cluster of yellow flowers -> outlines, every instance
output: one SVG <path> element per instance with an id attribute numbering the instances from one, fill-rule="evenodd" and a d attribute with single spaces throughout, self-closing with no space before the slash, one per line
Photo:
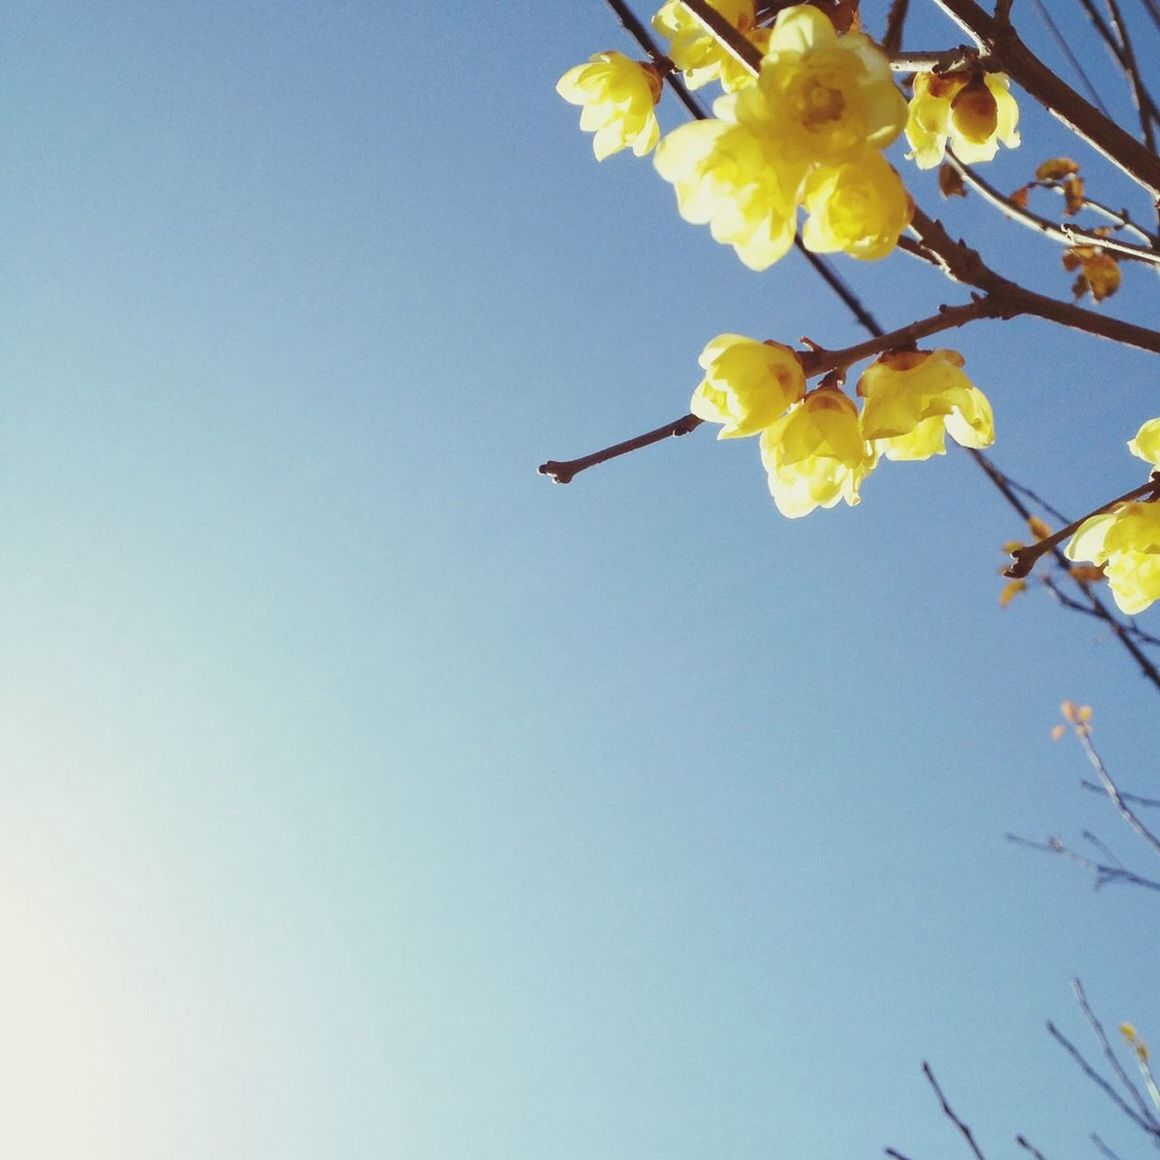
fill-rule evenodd
<path id="1" fill-rule="evenodd" d="M 760 450 L 774 500 L 780 512 L 792 519 L 843 500 L 851 506 L 860 502 L 859 486 L 882 457 L 893 460 L 922 460 L 945 452 L 945 434 L 965 447 L 987 447 L 994 439 L 993 416 L 988 400 L 963 374 L 961 356 L 950 350 L 887 352 L 861 374 L 856 393 L 865 400 L 861 412 L 840 388 L 826 383 L 807 393 L 804 366 L 792 348 L 773 341 L 762 342 L 736 334 L 722 334 L 705 346 L 699 361 L 706 374 L 692 396 L 691 411 L 701 419 L 722 424 L 719 439 L 760 435 Z"/>
<path id="2" fill-rule="evenodd" d="M 1103 567 L 1115 601 L 1124 614 L 1135 615 L 1160 598 L 1160 501 L 1122 502 L 1085 520 L 1077 530 L 1065 549 L 1066 556 L 1075 561 L 1088 561 Z M 1143 424 L 1134 439 L 1128 441 L 1128 448 L 1135 455 L 1151 464 L 1155 472 L 1160 472 L 1160 417 Z"/>
<path id="3" fill-rule="evenodd" d="M 661 139 L 654 109 L 661 92 L 657 68 L 608 51 L 567 72 L 556 87 L 564 98 L 583 107 L 581 127 L 595 133 L 593 144 L 598 159 L 629 146 L 639 156 L 656 149 L 656 171 L 674 186 L 680 214 L 691 223 L 708 224 L 716 241 L 732 246 L 746 266 L 761 271 L 780 259 L 794 243 L 799 205 L 806 211 L 803 244 L 816 253 L 841 251 L 860 259 L 879 259 L 892 251 L 913 214 L 913 204 L 898 174 L 881 153 L 905 130 L 917 166 L 928 169 L 941 161 L 948 141 L 967 162 L 992 159 L 1000 141 L 1011 148 L 1019 143 L 1018 112 L 1004 76 L 976 70 L 918 75 L 910 107 L 893 81 L 888 59 L 861 31 L 839 35 L 826 15 L 806 3 L 781 10 L 772 28 L 757 26 L 754 0 L 709 0 L 713 8 L 763 55 L 757 78 L 704 27 L 680 0 L 667 0 L 652 22 L 669 43 L 670 58 L 692 89 L 716 80 L 726 93 L 713 104 L 714 118 L 682 125 Z"/>

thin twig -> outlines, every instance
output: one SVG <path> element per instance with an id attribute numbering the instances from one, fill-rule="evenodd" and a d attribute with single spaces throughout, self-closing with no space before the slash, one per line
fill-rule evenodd
<path id="1" fill-rule="evenodd" d="M 1099 109 L 1107 115 L 1108 111 L 1094 86 L 1071 47 L 1069 42 L 1060 30 L 1042 0 L 1033 0 L 1037 13 L 1057 46 L 1066 58 L 1092 101 Z"/>
<path id="2" fill-rule="evenodd" d="M 1096 1133 L 1091 1133 L 1090 1138 L 1097 1149 L 1106 1160 L 1120 1160 L 1118 1154 L 1111 1149 Z"/>
<path id="3" fill-rule="evenodd" d="M 1160 799 L 1148 798 L 1125 792 L 1121 792 L 1121 796 L 1124 800 L 1141 806 L 1155 808 L 1160 807 Z M 1086 790 L 1105 795 L 1106 789 L 1101 785 L 1082 779 L 1079 785 Z"/>
<path id="4" fill-rule="evenodd" d="M 1091 742 L 1090 730 L 1076 729 L 1078 738 L 1107 793 L 1120 814 L 1128 824 L 1145 842 L 1155 853 L 1160 854 L 1160 840 L 1136 815 L 1121 793 L 1108 772 L 1102 759 Z"/>
<path id="5" fill-rule="evenodd" d="M 1153 1127 L 1154 1132 L 1160 1132 L 1160 1125 L 1140 1093 L 1124 1070 L 1113 1050 L 1101 1023 L 1092 1010 L 1088 1002 L 1080 978 L 1072 978 L 1072 986 L 1077 1002 L 1094 1033 L 1105 1057 L 1123 1086 L 1131 1095 L 1142 1115 Z"/>
<path id="6" fill-rule="evenodd" d="M 1050 1020 L 1046 1025 L 1049 1033 L 1069 1054 L 1087 1077 L 1115 1103 L 1123 1113 L 1149 1135 L 1156 1136 L 1157 1132 L 1149 1122 L 1143 1119 L 1087 1061 L 1082 1054 Z"/>
<path id="7" fill-rule="evenodd" d="M 1018 1135 L 1015 1139 L 1017 1144 L 1022 1148 L 1030 1153 L 1035 1160 L 1047 1160 L 1042 1152 L 1035 1147 L 1022 1135 Z"/>
<path id="8" fill-rule="evenodd" d="M 1039 842 L 1009 833 L 1005 837 L 1009 842 L 1031 849 L 1061 856 L 1077 864 L 1083 869 L 1092 871 L 1095 876 L 1094 888 L 1098 890 L 1107 885 L 1120 884 L 1139 886 L 1143 888 L 1160 891 L 1160 882 L 1152 880 L 1121 867 L 1096 862 L 1071 849 L 1058 836 L 1051 836 L 1044 842 Z"/>
<path id="9" fill-rule="evenodd" d="M 986 1160 L 975 1139 L 970 1129 L 955 1113 L 951 1108 L 928 1063 L 924 1061 L 922 1068 L 927 1079 L 938 1097 L 943 1112 L 955 1125 L 963 1136 L 977 1160 Z"/>
<path id="10" fill-rule="evenodd" d="M 1138 246 L 1079 228 L 1069 223 L 1055 223 L 1023 207 L 1010 197 L 1001 193 L 980 176 L 975 169 L 960 160 L 948 147 L 945 160 L 963 180 L 985 200 L 1010 219 L 1063 244 L 1071 246 L 1081 244 L 1096 246 L 1129 258 L 1160 265 L 1160 251 L 1149 247 Z"/>
<path id="11" fill-rule="evenodd" d="M 1096 8 L 1093 0 L 1080 0 L 1080 3 L 1115 62 L 1127 74 L 1129 68 L 1127 51 L 1116 33 L 1110 28 Z M 1139 99 L 1138 109 L 1142 115 L 1154 119 L 1160 116 L 1155 102 L 1141 80 L 1139 88 L 1133 90 L 1133 96 Z"/>
<path id="12" fill-rule="evenodd" d="M 1121 58 L 1123 68 L 1129 82 L 1141 124 L 1141 135 L 1146 145 L 1155 152 L 1156 144 L 1153 128 L 1153 106 L 1145 85 L 1138 64 L 1128 28 L 1123 18 L 1117 0 L 1105 0 L 1113 27 L 1118 37 L 1122 53 Z"/>
<path id="13" fill-rule="evenodd" d="M 1103 620 L 1103 616 L 1094 609 L 1085 605 L 1062 592 L 1051 576 L 1040 576 L 1039 581 L 1057 603 L 1068 610 Z M 1120 628 L 1138 644 L 1150 647 L 1160 647 L 1160 639 L 1146 632 L 1133 623 L 1120 624 Z M 1104 792 L 1102 787 L 1095 787 L 1100 793 Z M 1069 570 L 1068 574 L 1071 579 L 1075 579 Z"/>

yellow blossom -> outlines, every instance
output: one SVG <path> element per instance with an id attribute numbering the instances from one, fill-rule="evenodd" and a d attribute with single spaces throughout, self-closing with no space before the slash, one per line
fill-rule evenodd
<path id="1" fill-rule="evenodd" d="M 810 251 L 825 253 L 840 250 L 859 260 L 880 259 L 893 251 L 900 235 L 910 222 L 915 207 L 898 174 L 879 152 L 867 149 L 860 158 L 833 168 L 819 166 L 807 177 L 803 193 L 804 206 L 809 216 L 803 230 L 803 242 Z"/>
<path id="2" fill-rule="evenodd" d="M 1124 502 L 1083 522 L 1064 550 L 1069 559 L 1103 565 L 1114 598 L 1121 611 L 1128 615 L 1139 613 L 1160 597 L 1160 502 Z"/>
<path id="3" fill-rule="evenodd" d="M 957 352 L 942 349 L 931 351 L 890 351 L 865 370 L 859 380 L 856 392 L 866 400 L 861 418 L 862 433 L 888 460 L 924 460 L 936 454 L 945 454 L 945 433 L 961 445 L 972 448 L 987 447 L 995 440 L 992 409 L 984 394 L 970 382 L 962 369 L 964 359 Z"/>
<path id="4" fill-rule="evenodd" d="M 860 503 L 859 485 L 875 464 L 875 456 L 859 430 L 857 411 L 853 402 L 838 389 L 820 388 L 809 393 L 782 418 L 763 431 L 760 444 L 763 463 L 768 473 L 770 491 L 780 512 L 791 519 L 804 516 L 818 507 L 832 508 L 841 498 L 849 505 Z"/>
<path id="5" fill-rule="evenodd" d="M 594 132 L 593 148 L 598 161 L 629 146 L 637 156 L 643 156 L 656 146 L 661 134 L 654 110 L 661 93 L 661 77 L 653 66 L 632 60 L 613 50 L 593 55 L 588 63 L 571 68 L 560 79 L 556 87 L 558 93 L 569 102 L 583 107 L 580 122 L 581 129 Z"/>
<path id="6" fill-rule="evenodd" d="M 1160 417 L 1147 421 L 1142 425 L 1134 438 L 1128 442 L 1128 447 L 1132 454 L 1150 463 L 1155 470 L 1160 470 Z"/>
<path id="7" fill-rule="evenodd" d="M 709 224 L 715 241 L 733 246 L 743 263 L 755 270 L 763 270 L 781 258 L 792 246 L 795 232 L 796 198 L 802 171 L 789 169 L 782 163 L 775 141 L 756 135 L 744 127 L 721 120 L 704 120 L 684 124 L 663 138 L 653 160 L 658 173 L 675 187 L 679 211 L 685 220 L 695 224 Z"/>
<path id="8" fill-rule="evenodd" d="M 785 162 L 836 164 L 857 158 L 867 146 L 884 149 L 899 135 L 907 120 L 906 100 L 895 85 L 887 57 L 862 32 L 849 32 L 839 37 L 829 19 L 815 7 L 804 4 L 783 9 L 777 17 L 756 84 L 746 86 L 715 104 L 716 115 L 751 127 L 754 131 L 775 137 Z"/>
<path id="9" fill-rule="evenodd" d="M 727 91 L 752 81 L 752 72 L 721 44 L 680 0 L 667 0 L 652 19 L 654 29 L 669 40 L 668 56 L 682 72 L 688 88 L 697 89 L 714 80 L 719 81 Z M 762 48 L 768 40 L 768 30 L 755 28 L 755 0 L 708 0 L 710 6 L 743 35 Z"/>
<path id="10" fill-rule="evenodd" d="M 707 373 L 693 394 L 690 409 L 700 419 L 724 424 L 718 435 L 719 439 L 754 435 L 777 420 L 791 405 L 801 399 L 805 391 L 805 376 L 799 359 L 791 348 L 775 342 L 762 342 L 735 334 L 721 334 L 708 343 L 698 360 Z"/>
<path id="11" fill-rule="evenodd" d="M 1008 148 L 1018 147 L 1021 139 L 1017 130 L 1018 108 L 1010 92 L 1007 76 L 999 73 L 972 74 L 961 71 L 943 74 L 919 73 L 914 77 L 914 94 L 909 105 L 906 134 L 915 164 L 922 169 L 933 168 L 942 162 L 948 140 L 958 158 L 968 163 L 991 161 L 1001 143 Z"/>

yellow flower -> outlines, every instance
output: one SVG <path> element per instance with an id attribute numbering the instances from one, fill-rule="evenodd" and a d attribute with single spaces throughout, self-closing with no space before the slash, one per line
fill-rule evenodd
<path id="1" fill-rule="evenodd" d="M 993 160 L 1000 143 L 1009 148 L 1017 147 L 1021 140 L 1017 127 L 1019 113 L 1006 76 L 997 72 L 972 76 L 969 72 L 952 72 L 947 74 L 919 73 L 914 77 L 914 94 L 910 102 L 905 132 L 912 151 L 909 155 L 920 169 L 933 168 L 942 162 L 948 140 L 957 156 L 966 163 L 974 163 Z"/>
<path id="2" fill-rule="evenodd" d="M 690 407 L 692 413 L 703 420 L 725 424 L 718 435 L 719 440 L 756 434 L 777 420 L 790 405 L 800 400 L 805 393 L 805 376 L 800 362 L 791 348 L 775 342 L 764 343 L 735 334 L 721 334 L 709 342 L 698 359 L 707 375 L 694 392 Z"/>
<path id="3" fill-rule="evenodd" d="M 1133 439 L 1129 441 L 1128 447 L 1132 454 L 1150 463 L 1155 470 L 1160 470 L 1160 418 L 1156 418 L 1143 424 Z"/>
<path id="4" fill-rule="evenodd" d="M 670 41 L 668 56 L 682 72 L 689 88 L 697 89 L 715 79 L 728 91 L 752 81 L 752 74 L 748 67 L 737 60 L 700 22 L 680 0 L 667 0 L 652 19 L 653 28 Z M 743 35 L 764 47 L 763 42 L 768 39 L 767 29 L 755 29 L 755 0 L 708 0 L 709 4 Z"/>
<path id="5" fill-rule="evenodd" d="M 832 508 L 841 498 L 850 506 L 860 502 L 858 488 L 875 463 L 875 456 L 859 430 L 857 411 L 853 402 L 839 390 L 820 387 L 808 394 L 783 417 L 763 431 L 760 443 L 762 460 L 769 477 L 770 491 L 780 512 L 791 519 L 804 516 L 818 507 Z"/>
<path id="6" fill-rule="evenodd" d="M 1103 566 L 1114 598 L 1121 611 L 1130 616 L 1138 613 L 1160 598 L 1160 502 L 1125 502 L 1085 520 L 1064 550 L 1068 558 L 1077 561 L 1087 560 Z"/>
<path id="7" fill-rule="evenodd" d="M 882 150 L 898 136 L 907 121 L 906 100 L 895 85 L 887 58 L 862 32 L 849 32 L 839 37 L 829 19 L 816 8 L 805 4 L 786 8 L 779 14 L 756 82 L 717 102 L 715 114 L 776 138 L 786 162 L 836 164 L 855 159 L 868 145 Z"/>
<path id="8" fill-rule="evenodd" d="M 886 353 L 862 373 L 856 391 L 865 401 L 861 419 L 862 433 L 888 460 L 922 460 L 945 453 L 945 433 L 961 445 L 972 448 L 987 447 L 995 440 L 992 409 L 984 394 L 972 384 L 962 370 L 964 358 L 956 352 L 944 349 L 932 351 L 903 351 Z"/>
<path id="9" fill-rule="evenodd" d="M 571 68 L 560 79 L 556 87 L 558 94 L 571 103 L 582 106 L 580 129 L 594 132 L 593 148 L 598 161 L 629 146 L 637 156 L 643 156 L 656 146 L 661 134 L 654 110 L 661 93 L 661 76 L 653 66 L 631 60 L 614 50 L 593 55 L 588 63 Z"/>
<path id="10" fill-rule="evenodd" d="M 664 137 L 653 160 L 658 173 L 675 187 L 679 211 L 685 220 L 695 224 L 709 224 L 715 241 L 733 246 L 743 263 L 754 270 L 764 270 L 782 257 L 792 247 L 795 230 L 796 197 L 802 171 L 785 168 L 774 141 L 761 138 L 744 127 L 720 119 L 689 122 Z"/>
<path id="11" fill-rule="evenodd" d="M 803 197 L 806 210 L 810 215 L 803 230 L 803 242 L 810 251 L 825 253 L 841 250 L 858 259 L 880 259 L 893 251 L 900 235 L 910 222 L 915 207 L 898 174 L 876 150 L 867 150 L 858 160 L 832 168 L 821 166 L 815 169 L 806 180 Z"/>

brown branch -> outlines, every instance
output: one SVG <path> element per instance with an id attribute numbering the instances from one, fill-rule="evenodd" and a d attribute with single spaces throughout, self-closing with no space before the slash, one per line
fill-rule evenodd
<path id="1" fill-rule="evenodd" d="M 1105 1143 L 1097 1133 L 1091 1133 L 1089 1138 L 1104 1158 L 1104 1160 L 1121 1160 L 1118 1154 Z"/>
<path id="2" fill-rule="evenodd" d="M 1014 317 L 1022 314 L 1041 318 L 1100 337 L 1160 354 L 1160 332 L 1118 319 L 1109 318 L 1096 312 L 1037 293 L 1008 280 L 988 267 L 978 252 L 962 242 L 952 239 L 941 222 L 931 218 L 920 208 L 915 207 L 911 227 L 926 250 L 937 257 L 945 274 L 954 280 L 977 287 L 996 299 L 1003 308 L 1000 317 Z"/>
<path id="3" fill-rule="evenodd" d="M 1155 471 L 1147 483 L 1101 505 L 1082 517 L 1049 536 L 1042 539 L 1033 544 L 1020 547 L 1011 553 L 1014 562 L 1003 572 L 1004 576 L 1014 579 L 1023 578 L 1031 572 L 1039 558 L 1045 553 L 1052 550 L 1065 539 L 1071 536 L 1087 520 L 1101 513 L 1108 511 L 1121 503 L 1139 500 L 1150 502 L 1160 495 L 1160 471 Z"/>
<path id="4" fill-rule="evenodd" d="M 1009 22 L 997 20 L 973 0 L 935 0 L 936 4 L 968 33 L 1001 71 L 1005 72 L 1050 112 L 1147 190 L 1155 201 L 1160 196 L 1160 158 L 1144 144 L 1092 105 L 1066 84 L 1025 45 Z"/>
<path id="5" fill-rule="evenodd" d="M 1133 81 L 1130 70 L 1135 68 L 1135 59 L 1133 54 L 1129 65 L 1129 51 L 1124 45 L 1118 29 L 1114 32 L 1101 15 L 1092 0 L 1080 0 L 1080 4 L 1116 63 L 1124 73 L 1133 89 L 1133 97 L 1137 104 L 1137 109 L 1141 117 L 1148 121 L 1160 119 L 1160 113 L 1155 102 L 1143 84 L 1142 78 L 1136 68 L 1136 78 L 1139 82 L 1139 88 Z M 1154 140 L 1149 146 L 1155 150 Z"/>
<path id="6" fill-rule="evenodd" d="M 881 43 L 883 49 L 889 56 L 897 53 L 901 47 L 905 22 L 908 14 L 909 0 L 892 0 L 887 20 L 886 28 Z"/>
<path id="7" fill-rule="evenodd" d="M 1134 794 L 1122 792 L 1121 797 L 1125 800 L 1143 806 L 1153 808 L 1160 807 L 1160 799 L 1149 798 Z M 1105 787 L 1086 780 L 1081 780 L 1080 784 L 1082 789 L 1101 794 L 1106 793 Z"/>
<path id="8" fill-rule="evenodd" d="M 672 437 L 678 437 L 689 433 L 701 424 L 702 420 L 691 414 L 686 414 L 680 418 L 644 434 L 574 460 L 566 461 L 550 460 L 540 465 L 537 470 L 539 474 L 551 477 L 555 483 L 567 484 L 579 473 L 591 467 Z"/>
<path id="9" fill-rule="evenodd" d="M 958 46 L 949 50 L 937 51 L 889 52 L 889 61 L 891 69 L 896 72 L 909 73 L 941 72 L 963 70 L 979 63 L 980 57 L 978 49 L 970 46 Z"/>

